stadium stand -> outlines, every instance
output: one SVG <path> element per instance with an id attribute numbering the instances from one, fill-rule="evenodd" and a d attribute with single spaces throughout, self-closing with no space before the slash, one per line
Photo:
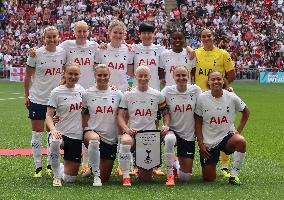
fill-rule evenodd
<path id="1" fill-rule="evenodd" d="M 95 40 L 99 42 L 105 42 L 107 39 L 107 26 L 112 19 L 117 18 L 121 20 L 126 24 L 128 31 L 126 43 L 136 43 L 139 41 L 138 34 L 138 26 L 143 21 L 147 21 L 156 25 L 156 34 L 155 43 L 159 43 L 165 46 L 169 47 L 168 36 L 169 31 L 176 28 L 185 30 L 187 44 L 196 47 L 200 47 L 199 33 L 201 29 L 208 27 L 215 31 L 216 42 L 217 46 L 228 50 L 232 55 L 237 67 L 239 78 L 258 78 L 254 75 L 257 71 L 270 70 L 284 71 L 284 48 L 283 44 L 284 38 L 284 5 L 283 0 L 261 0 L 257 1 L 249 0 L 223 0 L 219 1 L 213 0 L 176 0 L 178 7 L 174 8 L 166 5 L 175 5 L 175 0 L 133 0 L 129 1 L 123 0 L 46 0 L 39 0 L 35 1 L 29 0 L 2 0 L 0 6 L 0 33 L 1 37 L 0 46 L 0 69 L 2 69 L 0 76 L 4 77 L 8 75 L 9 66 L 15 66 L 24 67 L 27 56 L 27 50 L 31 47 L 38 47 L 42 45 L 40 37 L 43 29 L 48 25 L 55 25 L 60 32 L 61 40 L 72 39 L 74 38 L 72 31 L 75 22 L 79 20 L 84 20 L 92 27 L 90 33 L 90 40 Z M 167 15 L 166 8 L 168 8 L 168 17 Z"/>

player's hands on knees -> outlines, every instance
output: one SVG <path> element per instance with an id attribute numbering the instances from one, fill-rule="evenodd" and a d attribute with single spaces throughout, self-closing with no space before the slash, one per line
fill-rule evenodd
<path id="1" fill-rule="evenodd" d="M 52 119 L 54 124 L 58 123 L 59 121 L 59 116 L 53 116 L 53 118 Z"/>
<path id="2" fill-rule="evenodd" d="M 62 139 L 62 135 L 60 131 L 54 130 L 52 130 L 51 133 L 53 138 L 58 139 Z"/>
<path id="3" fill-rule="evenodd" d="M 98 48 L 101 49 L 107 49 L 107 43 L 104 43 L 104 42 L 100 44 Z"/>
<path id="4" fill-rule="evenodd" d="M 166 136 L 164 135 L 168 134 L 169 130 L 169 126 L 165 125 L 163 125 L 160 132 L 162 136 Z"/>
<path id="5" fill-rule="evenodd" d="M 30 48 L 28 51 L 28 52 L 31 58 L 32 56 L 32 58 L 36 57 L 36 48 Z"/>
<path id="6" fill-rule="evenodd" d="M 29 108 L 30 105 L 29 104 L 29 98 L 27 97 L 25 97 L 25 105 L 28 110 Z"/>
<path id="7" fill-rule="evenodd" d="M 203 159 L 209 159 L 210 155 L 209 150 L 205 145 L 204 143 L 199 143 L 199 147 L 200 153 Z"/>
<path id="8" fill-rule="evenodd" d="M 138 131 L 132 128 L 127 128 L 125 131 L 125 133 L 131 136 L 132 137 L 134 137 L 136 134 L 137 132 Z"/>

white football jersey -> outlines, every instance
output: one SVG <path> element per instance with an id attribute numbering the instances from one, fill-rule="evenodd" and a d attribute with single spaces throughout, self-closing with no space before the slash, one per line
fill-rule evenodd
<path id="1" fill-rule="evenodd" d="M 160 60 L 160 56 L 163 51 L 165 51 L 165 47 L 158 45 L 153 44 L 150 46 L 145 46 L 144 47 L 142 43 L 138 44 L 134 44 L 133 46 L 134 54 L 134 72 L 139 65 L 145 65 L 149 67 L 151 74 L 151 78 L 149 84 L 149 86 L 155 89 L 160 91 L 160 83 L 158 73 L 158 69 L 160 66 L 159 62 Z M 134 85 L 136 85 L 135 79 L 134 81 Z"/>
<path id="2" fill-rule="evenodd" d="M 223 94 L 222 97 L 218 98 L 213 97 L 210 90 L 203 93 L 198 97 L 196 107 L 195 113 L 199 116 L 203 118 L 202 131 L 204 143 L 207 147 L 212 148 L 219 144 L 222 140 L 232 129 L 235 117 L 237 112 L 243 111 L 245 109 L 246 105 L 236 94 L 232 92 L 228 92 L 227 90 L 223 90 Z"/>
<path id="3" fill-rule="evenodd" d="M 31 102 L 43 105 L 47 105 L 48 101 L 49 93 L 50 95 L 51 90 L 58 86 L 61 78 L 62 70 L 63 65 L 66 63 L 66 51 L 60 47 L 56 47 L 56 52 L 48 52 L 44 46 L 36 50 L 36 57 L 32 58 L 33 57 L 28 57 L 27 61 L 27 65 L 35 69 L 35 72 L 31 79 L 32 83 L 31 87 L 29 91 L 29 98 Z"/>
<path id="4" fill-rule="evenodd" d="M 165 74 L 166 85 L 168 86 L 176 84 L 173 78 L 173 72 L 176 66 L 183 66 L 187 67 L 189 72 L 190 72 L 194 61 L 189 60 L 187 53 L 187 52 L 184 48 L 182 52 L 178 53 L 174 52 L 171 48 L 171 50 L 164 51 L 161 55 L 160 59 L 161 65 L 161 67 L 165 70 L 166 76 Z"/>
<path id="5" fill-rule="evenodd" d="M 67 62 L 74 62 L 80 65 L 80 72 L 81 72 L 79 81 L 77 82 L 81 85 L 86 89 L 94 85 L 95 81 L 94 69 L 95 59 L 98 49 L 98 43 L 94 41 L 91 41 L 87 40 L 85 45 L 77 45 L 75 40 L 67 40 L 58 45 L 60 46 L 66 50 L 67 54 Z"/>
<path id="6" fill-rule="evenodd" d="M 90 118 L 88 122 L 88 127 L 84 128 L 87 130 L 95 130 L 99 134 L 101 139 L 105 142 L 109 144 L 116 144 L 118 136 L 117 121 L 117 109 L 120 103 L 122 96 L 122 92 L 119 90 L 112 90 L 110 87 L 106 90 L 99 90 L 95 87 L 90 87 L 92 88 L 87 89 L 83 96 L 83 107 L 89 110 Z"/>
<path id="7" fill-rule="evenodd" d="M 176 85 L 167 86 L 160 92 L 165 96 L 167 104 L 169 108 L 171 119 L 169 126 L 171 129 L 183 139 L 187 141 L 195 141 L 195 129 L 194 112 L 197 98 L 202 92 L 201 88 L 196 85 L 192 85 L 188 84 L 186 92 L 178 92 Z"/>
<path id="8" fill-rule="evenodd" d="M 127 109 L 129 115 L 128 126 L 137 130 L 156 130 L 155 120 L 157 119 L 157 112 L 160 107 L 165 105 L 165 99 L 163 95 L 159 91 L 149 87 L 148 91 L 143 92 L 139 91 L 137 87 L 136 87 L 129 91 L 125 92 L 119 107 L 123 109 Z"/>
<path id="9" fill-rule="evenodd" d="M 84 92 L 84 88 L 80 85 L 76 84 L 74 88 L 68 88 L 64 85 L 61 85 L 52 90 L 49 99 L 48 106 L 52 107 L 56 109 L 56 114 L 59 118 L 59 122 L 55 124 L 55 128 L 59 131 L 64 135 L 70 138 L 82 140 L 83 136 L 82 121 L 82 114 L 81 116 L 82 108 L 82 96 Z"/>
<path id="10" fill-rule="evenodd" d="M 133 57 L 134 53 L 129 51 L 127 46 L 123 44 L 119 48 L 115 48 L 108 44 L 106 49 L 99 49 L 98 54 L 98 56 L 96 56 L 96 61 L 94 61 L 98 64 L 106 64 L 109 68 L 111 76 L 110 77 L 110 84 L 112 84 L 116 86 L 119 90 L 124 91 L 128 88 L 127 73 L 127 66 L 131 64 L 133 64 Z"/>

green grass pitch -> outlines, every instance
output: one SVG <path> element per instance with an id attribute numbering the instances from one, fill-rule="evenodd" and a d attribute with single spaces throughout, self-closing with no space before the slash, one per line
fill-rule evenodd
<path id="1" fill-rule="evenodd" d="M 243 184 L 240 186 L 231 186 L 219 175 L 214 183 L 205 183 L 201 181 L 199 162 L 199 155 L 197 154 L 195 159 L 192 179 L 189 184 L 184 184 L 177 182 L 175 187 L 167 187 L 164 185 L 165 181 L 165 177 L 155 178 L 152 183 L 144 184 L 140 184 L 133 178 L 133 186 L 128 188 L 122 187 L 120 177 L 116 177 L 113 172 L 110 182 L 105 184 L 100 188 L 92 187 L 92 178 L 79 178 L 75 184 L 65 184 L 60 188 L 52 188 L 52 179 L 46 176 L 39 179 L 32 178 L 33 168 L 32 156 L 14 156 L 16 157 L 4 156 L 0 156 L 0 199 L 70 199 L 168 199 L 256 199 L 284 199 L 284 115 L 284 85 L 262 85 L 252 82 L 238 82 L 233 84 L 235 91 L 246 103 L 251 111 L 250 119 L 243 133 L 247 141 L 247 155 L 245 163 L 239 176 Z M 11 149 L 24 148 L 30 148 L 30 141 L 31 137 L 30 124 L 24 104 L 24 99 L 19 97 L 23 97 L 24 93 L 23 84 L 0 81 L 0 134 L 1 138 L 0 143 L 0 149 L 7 148 Z"/>

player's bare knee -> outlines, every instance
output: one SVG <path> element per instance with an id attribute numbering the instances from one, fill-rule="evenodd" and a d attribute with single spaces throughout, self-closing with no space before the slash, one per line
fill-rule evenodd
<path id="1" fill-rule="evenodd" d="M 58 151 L 59 153 L 61 142 L 62 144 L 62 139 L 58 139 L 51 137 L 50 142 L 50 151 L 53 152 L 57 152 Z"/>
<path id="2" fill-rule="evenodd" d="M 246 141 L 243 136 L 239 135 L 238 136 L 235 140 L 236 150 L 236 151 L 243 152 L 247 151 L 246 150 Z"/>
<path id="3" fill-rule="evenodd" d="M 174 132 L 171 132 L 167 134 L 164 139 L 165 143 L 165 145 L 174 146 L 176 142 L 176 136 L 172 133 Z"/>
<path id="4" fill-rule="evenodd" d="M 125 145 L 131 145 L 131 147 L 133 143 L 133 139 L 130 135 L 126 134 L 123 134 L 125 135 L 122 135 L 120 140 L 120 144 Z"/>
<path id="5" fill-rule="evenodd" d="M 100 141 L 100 137 L 99 136 L 96 132 L 92 131 L 89 131 L 85 133 L 84 138 L 84 143 L 87 148 L 88 146 L 90 142 L 90 141 L 95 140 L 93 141 L 98 141 L 98 142 Z"/>

